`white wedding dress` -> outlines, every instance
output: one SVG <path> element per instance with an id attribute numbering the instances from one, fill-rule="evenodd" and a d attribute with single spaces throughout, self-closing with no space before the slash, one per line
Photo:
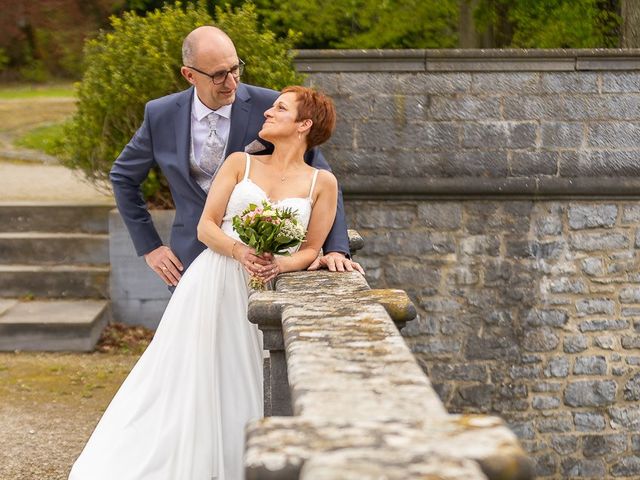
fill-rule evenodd
<path id="1" fill-rule="evenodd" d="M 243 478 L 244 427 L 249 420 L 263 417 L 263 359 L 261 331 L 247 320 L 248 293 L 247 276 L 239 262 L 206 248 L 196 259 L 182 277 L 166 309 L 153 340 L 122 385 L 104 414 L 70 473 L 69 480 L 238 480 Z M 239 214 L 250 204 L 268 200 L 266 193 L 249 179 L 250 159 L 248 155 L 244 179 L 236 185 L 230 197 L 222 224 L 224 233 L 238 239 L 232 227 L 232 217 Z M 308 198 L 286 198 L 273 204 L 297 210 L 299 220 L 306 229 L 311 213 L 311 197 L 317 176 L 315 171 Z"/>

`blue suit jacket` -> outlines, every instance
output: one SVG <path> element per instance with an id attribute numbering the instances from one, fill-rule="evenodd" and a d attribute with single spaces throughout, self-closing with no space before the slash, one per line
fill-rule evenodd
<path id="1" fill-rule="evenodd" d="M 189 168 L 191 111 L 194 92 L 192 88 L 151 101 L 145 106 L 144 122 L 116 160 L 110 172 L 116 203 L 131 236 L 138 255 L 144 255 L 163 244 L 153 224 L 141 192 L 140 185 L 146 178 L 150 169 L 157 163 L 167 179 L 176 208 L 176 216 L 172 227 L 170 246 L 186 268 L 207 247 L 197 239 L 197 226 L 205 204 L 206 194 L 190 176 Z M 264 120 L 264 112 L 271 107 L 279 93 L 274 91 L 244 84 L 239 84 L 231 112 L 231 122 L 226 154 L 244 150 L 247 145 L 256 140 Z M 337 214 L 333 227 L 323 247 L 325 252 L 335 251 L 349 254 L 341 191 L 339 193 Z M 312 166 L 329 170 L 329 166 L 318 149 L 312 149 L 305 157 L 305 161 Z M 263 140 L 258 139 L 268 147 L 262 154 L 271 153 L 273 147 Z"/>

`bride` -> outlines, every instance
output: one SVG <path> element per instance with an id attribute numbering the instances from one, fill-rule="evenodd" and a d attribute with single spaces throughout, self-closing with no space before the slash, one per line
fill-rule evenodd
<path id="1" fill-rule="evenodd" d="M 304 151 L 327 140 L 335 127 L 335 111 L 330 99 L 310 89 L 296 86 L 286 88 L 267 112 L 259 136 L 275 145 L 272 156 L 253 157 L 243 153 L 234 153 L 227 158 L 213 182 L 198 228 L 198 238 L 208 246 L 192 264 L 179 283 L 167 307 L 153 340 L 118 391 L 71 470 L 69 480 L 237 480 L 243 478 L 244 427 L 247 421 L 263 416 L 262 379 L 262 341 L 260 331 L 246 319 L 249 292 L 247 285 L 248 274 L 255 274 L 267 282 L 280 273 L 305 269 L 316 257 L 334 221 L 337 199 L 337 181 L 329 171 L 311 168 L 303 160 Z M 290 256 L 263 255 L 264 265 L 259 264 L 253 250 L 240 242 L 231 225 L 233 216 L 240 214 L 249 204 L 264 201 L 296 210 L 301 225 L 307 227 L 306 241 Z"/>

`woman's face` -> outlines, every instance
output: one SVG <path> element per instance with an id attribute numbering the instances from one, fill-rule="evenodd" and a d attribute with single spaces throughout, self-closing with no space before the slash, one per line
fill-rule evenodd
<path id="1" fill-rule="evenodd" d="M 297 115 L 297 101 L 295 93 L 291 92 L 287 92 L 278 97 L 271 108 L 264 113 L 265 121 L 259 134 L 260 137 L 271 142 L 280 138 L 297 137 L 298 133 L 297 129 L 301 122 L 296 121 Z"/>

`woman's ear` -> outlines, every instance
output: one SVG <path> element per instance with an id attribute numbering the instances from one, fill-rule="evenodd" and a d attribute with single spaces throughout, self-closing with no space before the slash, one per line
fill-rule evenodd
<path id="1" fill-rule="evenodd" d="M 301 134 L 302 133 L 309 130 L 313 124 L 313 121 L 310 119 L 306 119 L 302 121 L 301 120 L 298 130 Z"/>

